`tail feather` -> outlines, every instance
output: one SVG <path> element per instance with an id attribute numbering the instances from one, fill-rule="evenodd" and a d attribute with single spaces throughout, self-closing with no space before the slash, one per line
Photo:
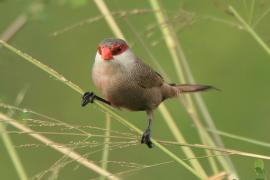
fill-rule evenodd
<path id="1" fill-rule="evenodd" d="M 209 90 L 213 89 L 218 90 L 220 90 L 212 86 L 208 85 L 191 84 L 183 84 L 179 85 L 171 84 L 169 85 L 176 87 L 180 92 L 181 93 L 188 93 L 197 92 Z"/>

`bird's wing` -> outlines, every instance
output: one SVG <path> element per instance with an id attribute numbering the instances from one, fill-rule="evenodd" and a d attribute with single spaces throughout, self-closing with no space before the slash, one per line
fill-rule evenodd
<path id="1" fill-rule="evenodd" d="M 138 59 L 135 64 L 134 72 L 132 74 L 134 75 L 135 79 L 135 80 L 138 84 L 140 86 L 144 88 L 160 87 L 164 83 L 164 79 L 163 78 L 160 74 L 156 72 L 149 66 L 139 59 Z"/>

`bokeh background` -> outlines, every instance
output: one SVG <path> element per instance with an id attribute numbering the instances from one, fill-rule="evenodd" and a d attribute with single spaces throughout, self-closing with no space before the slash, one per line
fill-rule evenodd
<path id="1" fill-rule="evenodd" d="M 252 37 L 249 33 L 243 30 L 235 18 L 224 10 L 227 6 L 220 1 L 160 0 L 164 11 L 170 19 L 180 15 L 172 24 L 177 32 L 177 40 L 180 41 L 196 81 L 202 84 L 212 84 L 223 91 L 219 92 L 211 91 L 202 95 L 218 129 L 230 133 L 267 142 L 269 142 L 270 93 L 270 57 Z M 31 55 L 54 69 L 85 90 L 93 90 L 97 92 L 90 77 L 97 45 L 102 39 L 114 36 L 104 19 L 76 27 L 54 36 L 53 34 L 89 18 L 99 16 L 100 12 L 93 1 L 42 1 L 18 0 L 1 0 L 0 5 L 0 35 L 22 14 L 27 13 L 27 19 L 25 24 L 8 42 L 22 51 Z M 0 53 L 0 101 L 13 106 L 17 94 L 26 88 L 26 93 L 20 107 L 31 109 L 35 111 L 74 125 L 105 128 L 105 116 L 95 105 L 84 108 L 80 107 L 81 96 L 63 84 L 11 52 L 1 46 Z M 136 36 L 133 31 L 138 33 L 155 58 L 174 82 L 179 82 L 159 27 L 153 28 L 147 36 L 147 28 L 158 23 L 152 11 L 142 13 L 123 17 L 115 16 L 116 20 L 136 54 L 147 63 L 154 67 L 149 55 Z M 42 146 L 26 134 L 8 133 L 11 137 L 28 176 L 35 179 L 36 175 L 49 169 L 62 155 L 46 146 Z M 109 154 L 109 159 L 120 163 L 108 163 L 108 169 L 115 173 L 135 168 L 120 162 L 129 162 L 149 165 L 170 161 L 172 160 L 157 148 L 149 149 L 144 145 L 137 144 L 111 150 Z M 124 174 L 123 179 L 197 179 L 192 174 L 178 164 L 174 162 Z M 181 130 L 189 143 L 201 143 L 198 137 L 197 132 L 185 108 L 176 99 L 165 102 Z M 59 179 L 89 179 L 99 177 L 99 175 L 73 162 L 60 168 L 55 177 Z M 139 1 L 107 0 L 106 3 L 111 11 L 151 10 L 149 1 Z M 233 162 L 241 179 L 255 179 L 254 163 L 255 159 L 245 157 L 231 156 Z M 19 179 L 2 140 L 0 141 L 0 165 L 1 179 Z M 269 149 L 257 145 L 222 137 L 226 147 L 234 149 L 269 155 Z M 153 127 L 153 138 L 165 140 L 175 140 L 159 112 L 157 110 Z M 266 15 L 257 25 L 255 29 L 266 44 L 270 46 L 270 16 Z M 142 130 L 146 125 L 146 115 L 142 112 L 117 111 Z M 270 2 L 256 0 L 252 23 L 256 22 L 257 18 L 270 8 Z M 49 135 L 45 135 L 58 142 L 66 143 L 80 141 L 82 137 L 67 135 Z M 244 18 L 249 19 L 251 14 L 245 8 L 243 1 L 228 1 L 227 3 L 233 5 Z M 23 119 L 43 119 L 26 113 L 16 112 L 13 117 L 25 124 L 36 124 Z M 68 132 L 57 125 L 51 127 L 45 125 L 41 127 L 31 126 L 38 131 Z M 112 120 L 112 130 L 131 133 L 129 129 L 120 124 L 116 120 Z M 101 158 L 102 150 L 87 156 L 98 164 Z M 90 153 L 103 147 L 86 147 L 79 149 L 82 154 Z M 181 158 L 185 158 L 179 146 L 167 146 Z M 201 159 L 203 167 L 211 174 L 207 159 Z M 46 179 L 52 176 L 52 172 L 48 171 L 41 179 Z M 88 132 L 100 134 L 104 132 L 85 128 Z M 270 162 L 265 161 L 265 171 L 269 173 Z M 201 156 L 205 153 L 200 150 L 195 150 L 197 156 Z M 97 138 L 92 141 L 102 142 L 104 138 Z M 2 114 L 8 111 L 4 108 L 0 108 Z M 8 126 L 7 131 L 16 131 Z M 247 1 L 249 10 L 252 2 Z M 111 142 L 122 141 L 118 139 Z"/>

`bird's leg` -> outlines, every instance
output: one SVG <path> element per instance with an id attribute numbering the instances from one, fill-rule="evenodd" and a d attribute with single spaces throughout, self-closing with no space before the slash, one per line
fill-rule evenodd
<path id="1" fill-rule="evenodd" d="M 89 103 L 93 103 L 95 99 L 96 100 L 97 100 L 106 104 L 110 105 L 112 104 L 108 101 L 96 95 L 92 92 L 85 92 L 82 98 L 81 106 L 83 106 L 83 107 L 87 105 Z"/>
<path id="2" fill-rule="evenodd" d="M 153 117 L 153 113 L 152 111 L 148 111 L 147 113 L 148 117 L 148 125 L 144 132 L 142 136 L 141 143 L 142 144 L 146 144 L 149 148 L 153 148 L 154 146 L 150 139 L 151 137 L 151 126 Z"/>

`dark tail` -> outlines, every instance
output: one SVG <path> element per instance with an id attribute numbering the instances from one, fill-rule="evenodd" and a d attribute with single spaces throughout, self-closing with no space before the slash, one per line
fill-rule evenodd
<path id="1" fill-rule="evenodd" d="M 171 84 L 169 85 L 176 87 L 180 92 L 181 93 L 190 93 L 203 91 L 210 90 L 212 89 L 217 90 L 219 91 L 220 90 L 212 86 L 208 85 L 190 84 L 183 84 L 179 85 Z"/>

